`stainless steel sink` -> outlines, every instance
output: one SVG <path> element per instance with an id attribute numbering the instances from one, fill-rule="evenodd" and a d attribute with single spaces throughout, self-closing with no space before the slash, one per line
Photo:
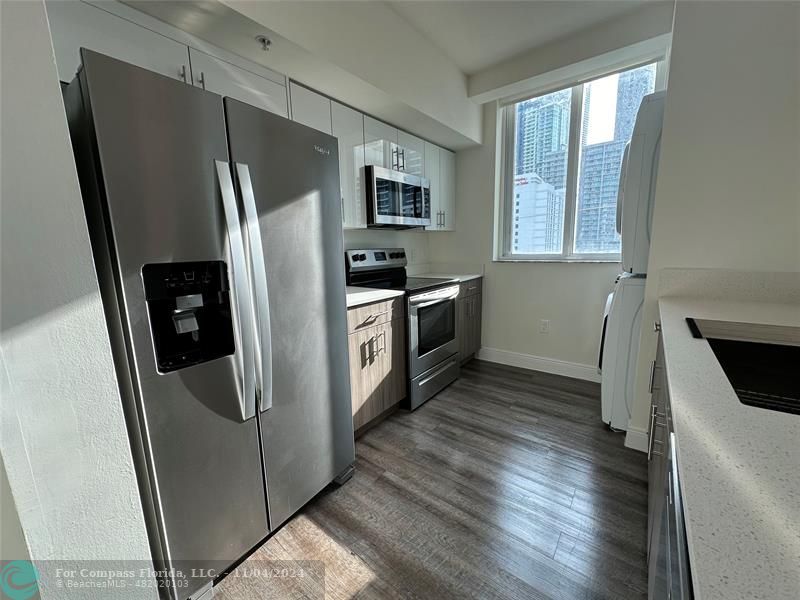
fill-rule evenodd
<path id="1" fill-rule="evenodd" d="M 687 322 L 695 337 L 706 339 L 741 402 L 751 406 L 800 415 L 800 328 L 705 320 L 688 318 Z"/>

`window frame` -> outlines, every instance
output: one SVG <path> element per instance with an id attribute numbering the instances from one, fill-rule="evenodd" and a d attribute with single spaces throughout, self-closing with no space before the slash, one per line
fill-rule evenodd
<path id="1" fill-rule="evenodd" d="M 655 92 L 665 89 L 666 59 L 664 55 L 643 58 L 582 79 L 571 84 L 540 90 L 528 95 L 517 96 L 498 103 L 497 134 L 498 159 L 496 169 L 498 180 L 495 217 L 500 220 L 496 225 L 494 261 L 499 262 L 591 262 L 614 263 L 621 261 L 621 253 L 575 253 L 574 248 L 576 228 L 577 192 L 580 163 L 580 143 L 584 88 L 587 84 L 601 78 L 656 63 Z M 567 178 L 564 203 L 564 224 L 562 234 L 562 253 L 512 253 L 514 217 L 514 166 L 516 123 L 516 105 L 521 102 L 571 88 L 570 119 L 567 158 Z"/>

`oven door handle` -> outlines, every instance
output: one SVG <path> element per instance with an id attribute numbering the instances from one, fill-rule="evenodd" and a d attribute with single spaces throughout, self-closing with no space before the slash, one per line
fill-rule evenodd
<path id="1" fill-rule="evenodd" d="M 455 287 L 439 291 L 432 292 L 409 298 L 409 305 L 416 309 L 430 306 L 455 299 L 459 293 L 459 287 Z"/>

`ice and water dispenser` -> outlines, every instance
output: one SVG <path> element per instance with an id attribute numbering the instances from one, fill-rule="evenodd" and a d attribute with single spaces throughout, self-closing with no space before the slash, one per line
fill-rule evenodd
<path id="1" fill-rule="evenodd" d="M 167 373 L 234 353 L 234 339 L 229 287 L 226 264 L 222 261 L 147 264 L 142 269 L 142 274 L 158 370 L 162 373 Z"/>

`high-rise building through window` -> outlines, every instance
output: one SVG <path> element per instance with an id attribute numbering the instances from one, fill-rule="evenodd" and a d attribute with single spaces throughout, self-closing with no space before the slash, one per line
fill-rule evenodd
<path id="1" fill-rule="evenodd" d="M 594 80 L 589 83 L 520 102 L 513 106 L 515 112 L 512 221 L 510 251 L 515 254 L 614 254 L 620 252 L 620 238 L 616 231 L 616 209 L 620 170 L 625 146 L 630 140 L 641 99 L 655 89 L 656 67 L 655 63 Z M 565 200 L 570 172 L 574 178 L 574 220 L 565 224 Z M 576 169 L 569 168 L 571 127 L 579 127 L 576 155 L 578 162 Z M 573 96 L 582 93 L 579 123 L 570 123 Z M 574 228 L 574 236 L 565 236 L 565 226 Z M 573 239 L 573 247 L 564 249 L 564 239 Z"/>

